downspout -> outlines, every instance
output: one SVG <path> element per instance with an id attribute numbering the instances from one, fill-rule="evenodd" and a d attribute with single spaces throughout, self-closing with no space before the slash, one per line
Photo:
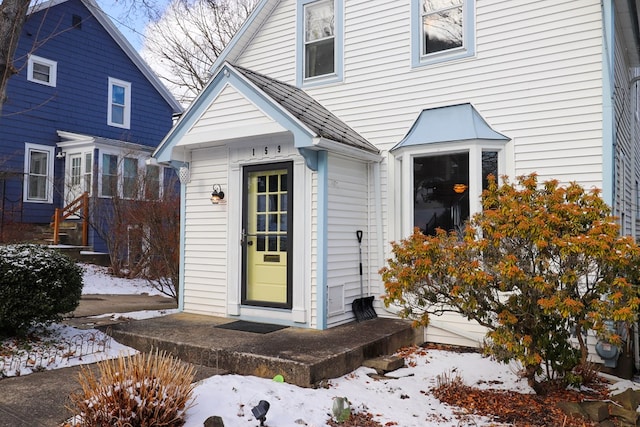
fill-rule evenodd
<path id="1" fill-rule="evenodd" d="M 634 174 L 634 192 L 635 200 L 632 200 L 632 236 L 636 241 L 637 237 L 637 226 L 638 208 L 637 203 L 639 199 L 638 189 L 638 185 L 636 165 L 636 142 L 637 134 L 636 129 L 638 116 L 636 111 L 638 99 L 637 96 L 637 84 L 640 80 L 640 76 L 633 77 L 629 84 L 629 92 L 634 91 L 630 97 L 631 130 L 632 154 L 632 162 Z M 636 370 L 640 370 L 640 332 L 637 319 L 633 324 L 632 330 L 633 336 L 633 345 L 634 361 Z"/>
<path id="2" fill-rule="evenodd" d="M 382 214 L 382 197 L 380 197 L 381 193 L 381 175 L 380 170 L 382 159 L 373 163 L 374 194 L 375 206 L 374 205 L 375 213 L 375 225 L 377 240 L 377 254 L 376 259 L 378 268 L 381 268 L 384 264 L 384 246 Z M 371 280 L 369 280 L 367 295 L 371 295 Z"/>
<path id="3" fill-rule="evenodd" d="M 186 219 L 186 187 L 190 180 L 190 167 L 189 163 L 177 161 L 171 161 L 170 164 L 176 172 L 178 176 L 180 185 L 180 201 L 179 224 L 179 275 L 178 298 L 178 308 L 179 312 L 184 312 L 185 271 L 185 241 Z"/>
<path id="4" fill-rule="evenodd" d="M 638 135 L 636 127 L 637 125 L 637 87 L 635 86 L 640 79 L 640 75 L 632 78 L 629 84 L 629 92 L 631 95 L 629 100 L 630 104 L 629 109 L 631 127 L 630 131 L 631 145 L 631 163 L 633 166 L 633 174 L 634 178 L 633 189 L 634 189 L 633 194 L 634 200 L 631 201 L 632 211 L 632 224 L 631 234 L 635 241 L 637 238 L 637 225 L 638 209 L 637 202 L 639 198 L 638 189 L 637 169 L 636 165 L 637 159 L 635 143 Z"/>
<path id="5" fill-rule="evenodd" d="M 317 154 L 317 177 L 318 181 L 317 196 L 318 214 L 317 235 L 317 248 L 318 252 L 317 257 L 317 325 L 318 329 L 323 330 L 327 329 L 328 318 L 327 303 L 328 298 L 327 277 L 327 266 L 328 244 L 327 227 L 328 205 L 328 153 L 320 150 Z"/>
<path id="6" fill-rule="evenodd" d="M 180 182 L 180 216 L 179 220 L 180 234 L 180 242 L 179 247 L 180 251 L 179 256 L 180 259 L 179 264 L 179 284 L 178 307 L 179 312 L 184 312 L 185 272 L 185 235 L 186 223 L 185 219 L 186 215 L 186 182 Z"/>

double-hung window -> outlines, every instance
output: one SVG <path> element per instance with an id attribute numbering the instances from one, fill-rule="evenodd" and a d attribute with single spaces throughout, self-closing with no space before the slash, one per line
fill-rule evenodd
<path id="1" fill-rule="evenodd" d="M 33 82 L 48 86 L 55 87 L 57 80 L 57 62 L 33 55 L 29 55 L 27 66 L 27 80 Z"/>
<path id="2" fill-rule="evenodd" d="M 155 165 L 147 165 L 146 168 L 144 188 L 145 188 L 145 198 L 148 200 L 158 200 L 161 196 L 160 192 L 161 186 L 161 175 L 162 167 Z"/>
<path id="3" fill-rule="evenodd" d="M 298 39 L 297 43 L 298 57 L 298 85 L 312 85 L 338 81 L 342 81 L 343 69 L 343 0 L 301 0 L 298 5 Z"/>
<path id="4" fill-rule="evenodd" d="M 109 77 L 108 82 L 108 116 L 107 121 L 108 125 L 118 127 L 129 129 L 130 127 L 131 111 L 131 83 Z"/>
<path id="5" fill-rule="evenodd" d="M 101 178 L 101 195 L 105 197 L 113 197 L 118 195 L 118 157 L 117 155 L 102 153 Z"/>
<path id="6" fill-rule="evenodd" d="M 138 193 L 138 186 L 139 182 L 138 177 L 138 162 L 137 158 L 125 157 L 123 161 L 123 198 L 133 199 L 137 197 Z"/>
<path id="7" fill-rule="evenodd" d="M 25 201 L 30 202 L 53 203 L 53 174 L 54 166 L 53 162 L 54 156 L 54 148 L 40 145 L 27 143 L 25 146 L 25 161 L 24 170 L 25 174 L 24 197 Z"/>
<path id="8" fill-rule="evenodd" d="M 417 66 L 435 63 L 475 55 L 475 0 L 411 0 L 412 4 L 412 66 Z"/>

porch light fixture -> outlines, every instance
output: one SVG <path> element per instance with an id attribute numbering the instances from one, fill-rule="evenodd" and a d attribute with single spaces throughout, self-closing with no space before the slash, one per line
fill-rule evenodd
<path id="1" fill-rule="evenodd" d="M 61 150 L 56 154 L 56 158 L 58 159 L 62 159 L 66 157 L 66 152 L 64 152 Z"/>
<path id="2" fill-rule="evenodd" d="M 461 194 L 465 192 L 468 187 L 466 184 L 465 184 L 459 183 L 461 184 L 455 184 L 453 187 L 454 192 L 458 194 Z"/>
<path id="3" fill-rule="evenodd" d="M 214 184 L 213 187 L 213 192 L 211 193 L 211 197 L 210 199 L 212 204 L 219 204 L 224 198 L 224 193 L 221 189 L 221 186 L 218 184 Z"/>
<path id="4" fill-rule="evenodd" d="M 260 400 L 259 402 L 256 406 L 252 408 L 252 412 L 256 420 L 260 421 L 260 426 L 264 426 L 264 423 L 266 419 L 266 415 L 270 407 L 270 403 L 264 400 Z"/>

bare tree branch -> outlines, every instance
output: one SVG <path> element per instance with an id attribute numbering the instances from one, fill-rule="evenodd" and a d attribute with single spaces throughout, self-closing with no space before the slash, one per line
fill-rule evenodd
<path id="1" fill-rule="evenodd" d="M 178 99 L 184 104 L 189 103 L 206 84 L 210 76 L 211 67 L 226 45 L 241 26 L 256 4 L 258 0 L 172 0 L 161 18 L 147 27 L 145 43 L 141 53 Z"/>
<path id="2" fill-rule="evenodd" d="M 6 99 L 6 93 L 8 81 L 11 76 L 17 72 L 13 64 L 13 59 L 18 43 L 21 32 L 25 22 L 30 0 L 3 0 L 0 4 L 0 116 L 2 112 L 2 107 Z"/>

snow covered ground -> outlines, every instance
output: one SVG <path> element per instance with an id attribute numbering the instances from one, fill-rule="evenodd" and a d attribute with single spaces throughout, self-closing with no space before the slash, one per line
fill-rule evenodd
<path id="1" fill-rule="evenodd" d="M 430 389 L 436 386 L 439 375 L 458 376 L 467 384 L 475 387 L 510 390 L 528 393 L 532 392 L 523 380 L 516 375 L 517 367 L 497 363 L 476 353 L 461 353 L 438 350 L 419 350 L 404 360 L 406 367 L 389 374 L 392 378 L 375 380 L 368 375 L 376 371 L 363 367 L 340 378 L 330 380 L 325 388 L 307 389 L 277 381 L 248 376 L 228 375 L 211 377 L 198 383 L 195 389 L 191 408 L 187 412 L 185 427 L 201 427 L 208 417 L 214 415 L 221 416 L 226 426 L 241 427 L 254 427 L 258 424 L 251 411 L 261 399 L 270 402 L 266 425 L 282 427 L 315 427 L 326 426 L 335 397 L 346 397 L 356 412 L 364 411 L 373 414 L 375 420 L 386 426 L 414 427 L 471 425 L 476 426 L 496 425 L 481 417 L 469 416 L 463 421 L 454 417 L 454 409 L 440 402 L 430 394 Z M 66 341 L 72 342 L 78 336 L 84 337 L 81 341 L 93 346 L 90 353 L 81 357 L 59 357 L 46 350 L 38 357 L 51 359 L 45 369 L 54 369 L 116 357 L 119 353 L 135 351 L 111 340 L 108 346 L 100 346 L 110 339 L 97 330 L 84 331 L 58 324 L 52 326 L 48 337 L 43 339 L 40 343 Z M 122 294 L 155 293 L 144 281 L 120 279 L 109 276 L 105 269 L 85 265 L 85 293 Z M 32 371 L 26 358 L 13 373 L 27 374 Z M 615 385 L 622 390 L 636 385 L 627 381 Z M 30 354 L 36 354 L 39 344 L 30 343 Z M 0 372 L 4 359 L 0 351 Z M 136 313 L 127 313 L 128 317 L 136 318 Z M 144 317 L 155 315 L 145 312 Z"/>

